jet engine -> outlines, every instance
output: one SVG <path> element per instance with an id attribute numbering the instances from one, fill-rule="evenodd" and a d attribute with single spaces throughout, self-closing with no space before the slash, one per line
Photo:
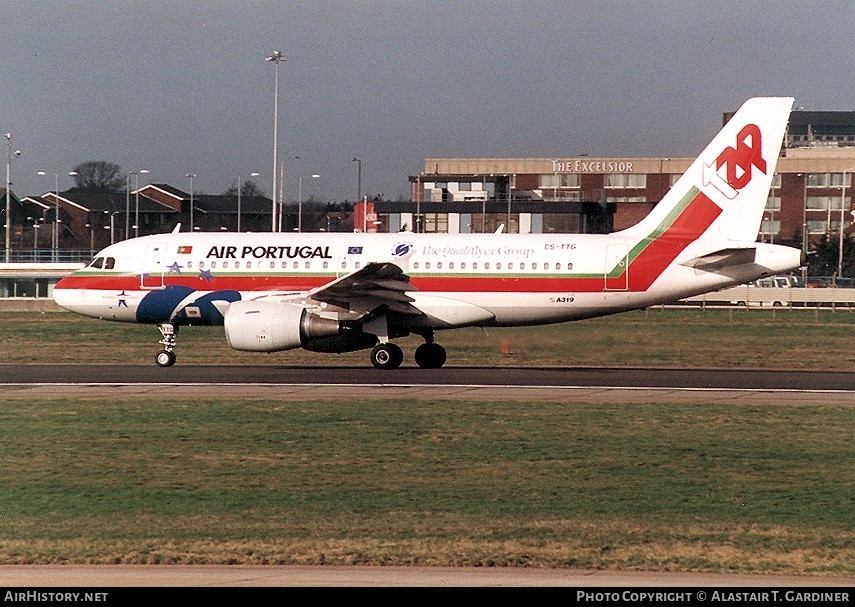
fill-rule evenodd
<path id="1" fill-rule="evenodd" d="M 315 340 L 337 336 L 341 333 L 340 321 L 322 317 L 297 304 L 267 301 L 240 300 L 230 304 L 224 316 L 224 325 L 226 338 L 229 345 L 236 350 L 262 352 L 273 352 L 305 347 Z"/>

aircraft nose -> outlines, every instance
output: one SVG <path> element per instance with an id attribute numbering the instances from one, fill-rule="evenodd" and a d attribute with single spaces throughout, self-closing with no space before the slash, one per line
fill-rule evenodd
<path id="1" fill-rule="evenodd" d="M 74 299 L 71 290 L 62 287 L 62 279 L 53 287 L 53 298 L 56 304 L 65 309 L 70 310 Z"/>

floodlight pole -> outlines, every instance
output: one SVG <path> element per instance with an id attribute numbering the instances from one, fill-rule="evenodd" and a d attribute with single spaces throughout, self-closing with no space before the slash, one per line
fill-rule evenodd
<path id="1" fill-rule="evenodd" d="M 277 196 L 278 154 L 278 116 L 279 68 L 279 64 L 286 58 L 277 50 L 265 59 L 275 63 L 274 111 L 274 128 L 273 151 L 273 177 L 272 200 L 272 219 L 271 232 L 277 232 Z"/>
<path id="2" fill-rule="evenodd" d="M 847 176 L 855 167 L 851 167 L 844 170 L 842 175 L 841 198 L 839 245 L 838 258 L 837 279 L 841 277 L 842 270 L 843 252 L 844 222 L 845 197 L 846 187 L 846 180 Z"/>

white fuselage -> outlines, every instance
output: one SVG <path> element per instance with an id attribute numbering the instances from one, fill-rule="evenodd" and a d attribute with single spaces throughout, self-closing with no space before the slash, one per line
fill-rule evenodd
<path id="1" fill-rule="evenodd" d="M 679 262 L 721 248 L 724 243 L 699 241 L 661 245 L 659 251 L 647 252 L 651 244 L 622 238 L 620 233 L 607 235 L 387 234 L 174 233 L 143 237 L 109 246 L 97 255 L 96 262 L 60 282 L 53 291 L 57 303 L 68 309 L 87 316 L 129 322 L 176 322 L 187 324 L 221 324 L 223 306 L 232 301 L 270 297 L 301 300 L 312 306 L 308 292 L 375 261 L 389 261 L 398 264 L 411 279 L 413 305 L 434 320 L 435 328 L 474 325 L 523 325 L 553 323 L 637 309 L 727 287 L 799 267 L 798 251 L 784 247 L 756 244 L 759 262 L 728 268 L 726 273 L 701 271 Z"/>

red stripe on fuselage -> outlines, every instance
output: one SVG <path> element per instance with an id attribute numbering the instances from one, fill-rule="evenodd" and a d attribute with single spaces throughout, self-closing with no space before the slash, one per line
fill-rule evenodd
<path id="1" fill-rule="evenodd" d="M 629 266 L 629 291 L 646 291 L 673 261 L 683 249 L 702 235 L 722 212 L 721 208 L 700 191 L 686 208 L 658 238 L 650 240 Z M 557 275 L 553 273 L 540 276 L 531 274 L 519 275 L 510 274 L 480 276 L 469 274 L 414 275 L 410 279 L 416 290 L 426 292 L 602 292 L 604 288 L 604 275 Z M 163 276 L 165 285 L 181 285 L 202 291 L 234 290 L 243 292 L 264 291 L 300 292 L 325 285 L 336 278 L 330 275 L 268 275 L 262 274 L 233 276 L 226 273 L 214 274 L 210 280 L 189 274 L 169 273 Z M 88 289 L 120 292 L 141 290 L 139 275 L 95 275 L 73 274 L 58 281 L 55 289 Z M 146 279 L 151 283 L 159 281 L 158 277 Z"/>
<path id="2" fill-rule="evenodd" d="M 703 193 L 699 192 L 686 208 L 665 231 L 660 237 L 654 240 L 631 262 L 629 270 L 629 290 L 638 292 L 647 290 L 654 282 L 687 246 L 699 238 L 712 224 L 723 210 Z"/>

